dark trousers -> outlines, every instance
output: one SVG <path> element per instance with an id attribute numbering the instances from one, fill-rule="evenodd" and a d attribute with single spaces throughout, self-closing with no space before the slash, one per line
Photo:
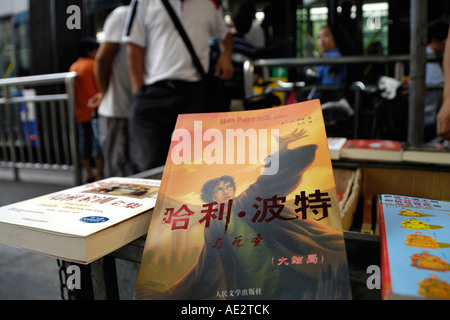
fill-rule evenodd
<path id="1" fill-rule="evenodd" d="M 137 173 L 157 167 L 165 164 L 167 158 L 171 140 L 171 136 L 175 126 L 178 114 L 185 113 L 195 113 L 203 111 L 204 101 L 204 85 L 200 82 L 170 81 L 162 81 L 150 86 L 143 86 L 132 98 L 129 122 L 130 156 L 134 172 Z"/>

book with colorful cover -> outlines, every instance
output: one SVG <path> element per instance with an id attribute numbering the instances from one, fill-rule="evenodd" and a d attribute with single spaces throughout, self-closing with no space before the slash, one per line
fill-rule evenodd
<path id="1" fill-rule="evenodd" d="M 348 139 L 342 148 L 340 154 L 341 158 L 376 161 L 392 161 L 397 162 L 402 160 L 403 147 L 401 142 L 393 140 L 365 139 Z"/>
<path id="2" fill-rule="evenodd" d="M 450 202 L 413 197 L 394 195 L 379 195 L 379 208 L 381 249 L 382 299 L 450 299 Z"/>
<path id="3" fill-rule="evenodd" d="M 161 182 L 161 187 L 147 237 L 135 292 L 135 299 L 218 299 L 346 299 L 351 297 L 348 264 L 334 179 L 321 108 L 318 100 L 308 102 L 260 110 L 219 113 L 179 115 Z"/>
<path id="4" fill-rule="evenodd" d="M 160 183 L 160 180 L 118 177 L 114 177 L 63 190 L 31 199 L 0 207 L 0 243 L 70 261 L 87 264 L 109 253 L 146 234 L 150 222 L 151 210 L 155 205 Z"/>

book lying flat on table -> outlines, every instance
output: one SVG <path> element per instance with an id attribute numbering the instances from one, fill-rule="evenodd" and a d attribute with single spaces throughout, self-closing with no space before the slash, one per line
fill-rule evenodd
<path id="1" fill-rule="evenodd" d="M 320 102 L 314 101 L 266 109 L 235 112 L 179 115 L 163 174 L 160 190 L 147 237 L 135 293 L 135 299 L 239 299 L 347 299 L 351 297 L 348 265 L 334 178 Z"/>
<path id="2" fill-rule="evenodd" d="M 448 144 L 441 143 L 437 142 L 429 142 L 420 147 L 416 147 L 408 146 L 404 147 L 403 158 L 404 161 L 424 163 L 428 163 L 446 165 L 450 165 L 450 148 Z"/>
<path id="3" fill-rule="evenodd" d="M 380 195 L 378 208 L 380 221 L 382 290 L 382 299 L 450 299 L 450 202 L 419 198 L 394 195 Z"/>
<path id="4" fill-rule="evenodd" d="M 29 250 L 61 259 L 86 264 L 91 262 L 119 248 L 145 234 L 148 230 L 152 210 L 156 202 L 160 181 L 156 180 L 118 177 L 106 179 L 5 206 L 0 208 L 0 243 Z"/>
<path id="5" fill-rule="evenodd" d="M 344 145 L 341 150 L 340 154 L 341 158 L 374 161 L 402 161 L 402 156 L 403 148 L 401 142 L 397 141 L 389 140 L 382 140 L 360 139 L 349 139 Z"/>
<path id="6" fill-rule="evenodd" d="M 330 152 L 330 156 L 332 160 L 336 160 L 340 159 L 341 151 L 342 147 L 343 147 L 347 140 L 347 138 L 343 137 L 328 137 L 327 139 Z"/>

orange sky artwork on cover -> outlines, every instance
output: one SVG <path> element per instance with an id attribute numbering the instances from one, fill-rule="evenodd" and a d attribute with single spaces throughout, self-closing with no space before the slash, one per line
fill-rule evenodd
<path id="1" fill-rule="evenodd" d="M 209 128 L 220 129 L 223 133 L 227 129 L 236 129 L 240 128 L 244 130 L 251 128 L 256 130 L 261 129 L 279 129 L 280 136 L 286 135 L 298 128 L 306 130 L 307 136 L 287 146 L 291 149 L 304 145 L 313 144 L 318 144 L 315 160 L 305 172 L 300 187 L 307 192 L 320 188 L 322 190 L 329 190 L 335 188 L 335 182 L 328 179 L 331 168 L 331 162 L 326 138 L 321 109 L 313 106 L 319 103 L 318 99 L 301 103 L 301 114 L 298 113 L 298 108 L 281 107 L 283 112 L 278 107 L 250 112 L 245 112 L 245 117 L 240 117 L 240 112 L 218 113 L 211 113 L 202 115 L 196 114 L 181 115 L 185 118 L 179 125 L 190 132 L 194 138 L 194 121 L 201 121 L 203 132 Z M 160 193 L 183 203 L 197 205 L 201 205 L 200 192 L 203 185 L 207 180 L 224 175 L 233 176 L 236 182 L 236 195 L 243 191 L 261 175 L 262 162 L 253 165 L 245 164 L 205 164 L 203 160 L 201 164 L 173 164 L 171 157 L 171 152 L 174 146 L 173 142 L 168 155 L 165 170 L 170 175 L 171 185 L 166 184 L 167 179 L 162 179 Z M 267 145 L 268 149 L 266 154 L 270 154 L 274 147 L 268 141 Z M 203 149 L 212 142 L 203 141 Z M 310 180 L 311 185 L 304 184 Z M 246 146 L 248 155 L 248 140 Z"/>

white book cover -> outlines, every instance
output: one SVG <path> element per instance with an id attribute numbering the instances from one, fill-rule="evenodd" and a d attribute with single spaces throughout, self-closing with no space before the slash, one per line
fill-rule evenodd
<path id="1" fill-rule="evenodd" d="M 340 159 L 340 153 L 343 146 L 346 142 L 348 138 L 342 137 L 328 137 L 327 139 L 331 158 L 332 160 L 336 160 Z"/>
<path id="2" fill-rule="evenodd" d="M 27 200 L 5 206 L 0 208 L 0 224 L 8 224 L 50 232 L 66 234 L 84 237 L 114 225 L 154 207 L 159 189 L 160 180 L 128 178 L 117 177 L 106 179 Z"/>

